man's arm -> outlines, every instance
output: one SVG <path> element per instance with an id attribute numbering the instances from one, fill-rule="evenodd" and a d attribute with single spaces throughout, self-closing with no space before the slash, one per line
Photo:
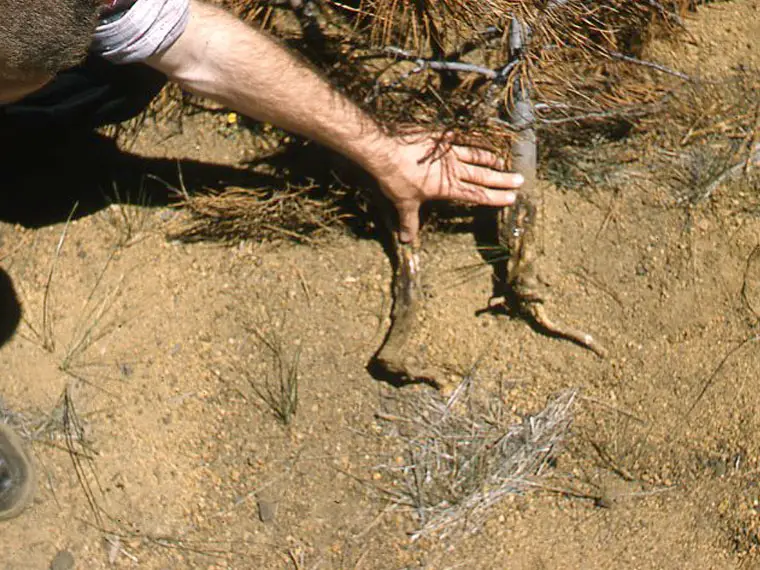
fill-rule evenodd
<path id="1" fill-rule="evenodd" d="M 459 200 L 481 205 L 504 206 L 513 202 L 515 193 L 502 191 L 518 187 L 522 181 L 520 176 L 501 172 L 502 162 L 489 151 L 453 145 L 450 152 L 431 158 L 437 141 L 431 136 L 405 139 L 388 135 L 370 118 L 297 57 L 264 32 L 251 28 L 222 9 L 193 0 L 187 29 L 168 50 L 148 60 L 148 64 L 163 72 L 190 92 L 213 99 L 243 114 L 315 140 L 343 154 L 364 168 L 378 180 L 381 188 L 399 211 L 401 241 L 415 240 L 419 227 L 419 208 L 422 202 L 433 199 Z"/>

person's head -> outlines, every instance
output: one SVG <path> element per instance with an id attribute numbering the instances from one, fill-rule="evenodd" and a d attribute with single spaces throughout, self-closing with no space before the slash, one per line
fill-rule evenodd
<path id="1" fill-rule="evenodd" d="M 83 60 L 91 41 L 97 21 L 97 12 L 102 0 L 0 0 L 0 104 L 15 101 L 40 88 L 62 70 L 75 66 Z"/>

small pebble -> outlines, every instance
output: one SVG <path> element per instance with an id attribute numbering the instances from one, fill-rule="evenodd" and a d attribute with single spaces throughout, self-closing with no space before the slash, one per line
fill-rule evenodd
<path id="1" fill-rule="evenodd" d="M 52 561 L 50 566 L 50 570 L 73 570 L 75 567 L 75 561 L 73 556 L 69 551 L 63 550 L 57 553 Z"/>

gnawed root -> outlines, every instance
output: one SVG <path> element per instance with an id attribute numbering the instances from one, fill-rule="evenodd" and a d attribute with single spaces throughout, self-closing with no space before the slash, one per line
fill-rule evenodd
<path id="1" fill-rule="evenodd" d="M 419 243 L 404 244 L 395 239 L 395 249 L 397 260 L 393 286 L 393 295 L 394 299 L 391 317 L 391 325 L 382 345 L 374 357 L 372 364 L 376 371 L 390 376 L 389 380 L 397 382 L 412 383 L 418 382 L 431 384 L 442 390 L 448 388 L 444 374 L 426 365 L 423 358 L 410 342 L 419 324 L 419 318 L 423 300 L 420 269 Z"/>

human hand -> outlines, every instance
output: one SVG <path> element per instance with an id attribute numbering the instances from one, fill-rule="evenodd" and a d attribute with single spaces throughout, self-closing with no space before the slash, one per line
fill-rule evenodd
<path id="1" fill-rule="evenodd" d="M 399 239 L 406 244 L 416 239 L 419 229 L 419 210 L 422 203 L 429 200 L 449 200 L 496 207 L 504 207 L 513 203 L 516 196 L 514 192 L 504 191 L 518 188 L 523 182 L 523 177 L 518 174 L 503 172 L 505 162 L 492 152 L 478 148 L 453 144 L 451 137 L 427 134 L 423 135 L 396 137 L 392 140 L 395 147 L 382 167 L 373 172 L 384 194 L 391 200 L 399 214 Z"/>

